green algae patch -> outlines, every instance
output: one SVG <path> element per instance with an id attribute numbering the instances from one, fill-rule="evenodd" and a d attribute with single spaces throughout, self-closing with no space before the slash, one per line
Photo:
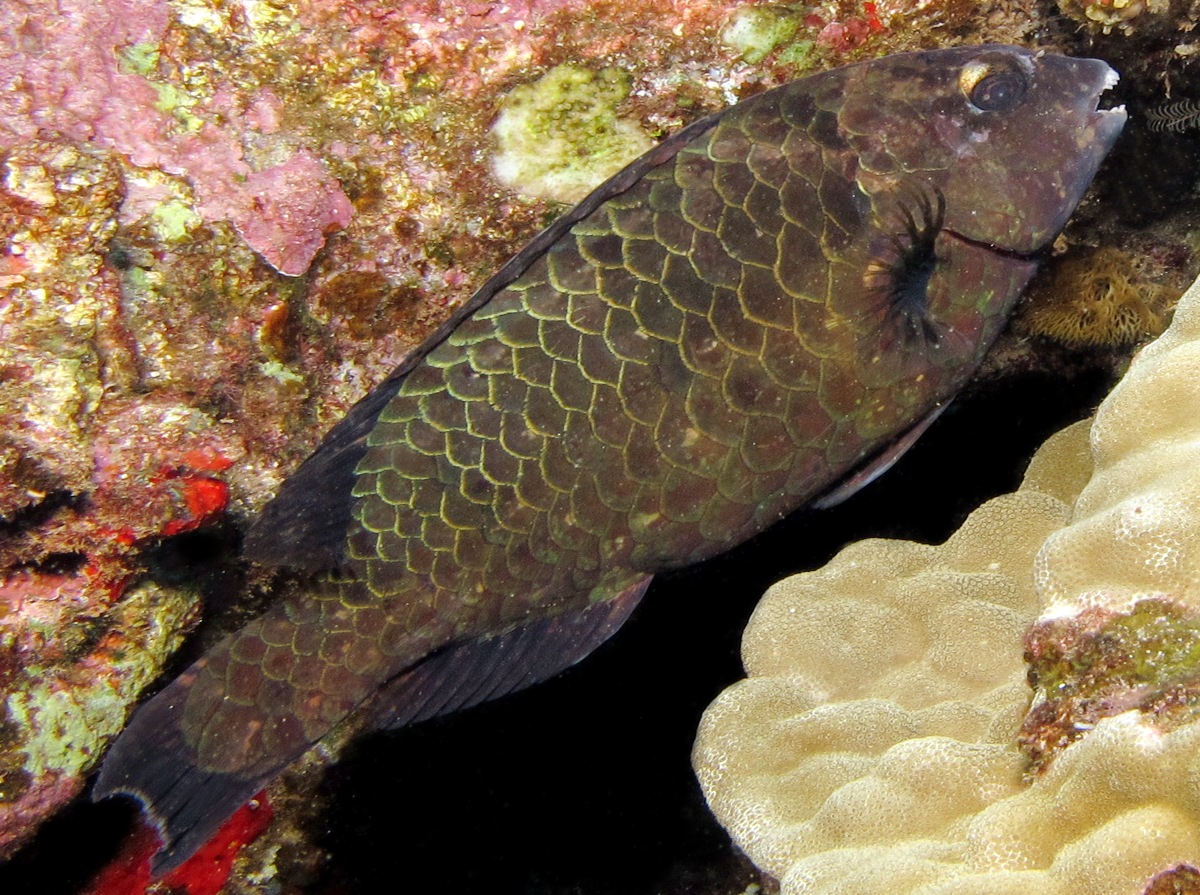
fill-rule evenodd
<path id="1" fill-rule="evenodd" d="M 188 204 L 178 199 L 170 199 L 157 206 L 150 214 L 149 223 L 153 233 L 159 240 L 165 243 L 179 242 L 187 237 L 191 231 L 202 223 L 200 215 Z"/>
<path id="2" fill-rule="evenodd" d="M 158 110 L 172 116 L 178 123 L 185 133 L 198 133 L 205 121 L 192 113 L 192 109 L 199 104 L 200 100 L 173 84 L 152 81 L 151 86 L 156 92 L 158 97 L 155 106 Z"/>
<path id="3" fill-rule="evenodd" d="M 147 42 L 141 42 L 129 46 L 119 51 L 119 66 L 122 71 L 139 75 L 145 77 L 156 71 L 160 57 L 159 47 L 157 43 Z"/>
<path id="4" fill-rule="evenodd" d="M 283 364 L 275 360 L 270 360 L 259 364 L 259 370 L 265 376 L 269 377 L 282 384 L 305 384 L 305 377 Z"/>
<path id="5" fill-rule="evenodd" d="M 742 7 L 736 11 L 721 34 L 721 42 L 740 54 L 745 61 L 752 64 L 759 63 L 778 47 L 790 41 L 796 33 L 800 24 L 800 16 L 795 10 L 777 7 L 755 7 Z M 812 45 L 810 41 L 804 41 L 807 46 L 801 55 L 801 59 L 807 56 L 807 51 Z"/>
<path id="6" fill-rule="evenodd" d="M 125 641 L 108 657 L 108 667 L 86 683 L 68 683 L 58 678 L 53 667 L 28 666 L 24 673 L 30 685 L 13 689 L 4 705 L 18 753 L 24 753 L 23 771 L 35 779 L 51 775 L 72 777 L 85 772 L 99 757 L 106 741 L 120 731 L 126 712 L 142 689 L 160 674 L 165 662 L 181 641 L 194 609 L 195 597 L 180 591 L 170 591 L 147 582 L 134 587 L 115 609 L 117 629 L 127 632 Z"/>
<path id="7" fill-rule="evenodd" d="M 630 93 L 630 78 L 614 68 L 597 71 L 567 63 L 553 69 L 535 82 L 513 89 L 506 98 L 492 130 L 499 148 L 493 159 L 494 172 L 501 182 L 522 194 L 569 203 L 578 201 L 597 185 L 655 144 L 636 122 L 618 115 L 618 108 Z"/>
<path id="8" fill-rule="evenodd" d="M 1200 620 L 1192 611 L 1165 598 L 1140 600 L 1127 614 L 1093 608 L 1075 615 L 1038 622 L 1025 639 L 1030 682 L 1043 696 L 1024 721 L 1020 741 L 1034 772 L 1043 771 L 1067 745 L 1080 739 L 1102 719 L 1135 709 L 1161 730 L 1171 730 L 1200 719 Z"/>
<path id="9" fill-rule="evenodd" d="M 1107 618 L 1100 614 L 1085 615 L 1082 622 L 1075 617 L 1044 622 L 1033 630 L 1030 641 L 1033 677 L 1037 685 L 1052 696 L 1077 695 L 1092 697 L 1106 692 L 1116 685 L 1158 689 L 1179 681 L 1192 681 L 1200 678 L 1200 619 L 1193 618 L 1176 605 L 1162 599 L 1147 599 L 1137 603 L 1129 614 L 1120 614 Z M 1058 638 L 1051 641 L 1048 633 Z"/>

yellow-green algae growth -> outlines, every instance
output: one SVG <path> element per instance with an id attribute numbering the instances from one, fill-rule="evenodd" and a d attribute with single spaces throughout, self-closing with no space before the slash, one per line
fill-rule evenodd
<path id="1" fill-rule="evenodd" d="M 746 6 L 734 12 L 725 28 L 721 31 L 721 40 L 725 45 L 739 53 L 744 61 L 751 64 L 759 63 L 781 46 L 779 62 L 785 64 L 802 65 L 814 47 L 813 41 L 808 39 L 792 41 L 802 22 L 805 9 L 770 6 Z"/>
<path id="2" fill-rule="evenodd" d="M 654 142 L 638 123 L 619 114 L 619 108 L 630 92 L 630 77 L 615 69 L 594 70 L 566 63 L 551 70 L 535 82 L 513 89 L 504 101 L 492 130 L 499 148 L 492 162 L 497 179 L 522 194 L 569 203 L 582 199 L 591 189 L 653 146 Z"/>
<path id="3" fill-rule="evenodd" d="M 106 741 L 120 731 L 128 705 L 161 671 L 166 660 L 179 645 L 195 607 L 195 596 L 144 582 L 131 588 L 113 613 L 112 621 L 123 633 L 110 652 L 105 673 L 65 688 L 54 667 L 27 666 L 22 674 L 29 685 L 16 684 L 4 704 L 8 726 L 14 728 L 24 759 L 24 770 L 36 779 L 51 774 L 73 777 L 87 770 L 99 755 Z"/>

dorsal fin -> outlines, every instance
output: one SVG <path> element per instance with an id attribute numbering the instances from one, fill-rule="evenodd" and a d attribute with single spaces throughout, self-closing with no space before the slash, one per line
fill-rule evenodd
<path id="1" fill-rule="evenodd" d="M 243 557 L 265 565 L 286 566 L 313 572 L 336 567 L 341 563 L 343 544 L 351 520 L 352 492 L 355 469 L 366 450 L 366 440 L 380 413 L 395 394 L 404 379 L 395 375 L 377 387 L 355 406 L 329 432 L 322 443 L 282 485 L 274 498 L 267 503 L 246 534 L 243 546 Z"/>

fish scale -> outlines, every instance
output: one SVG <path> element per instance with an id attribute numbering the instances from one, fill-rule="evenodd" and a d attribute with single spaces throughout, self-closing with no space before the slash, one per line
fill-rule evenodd
<path id="1" fill-rule="evenodd" d="M 758 231 L 743 208 L 759 177 L 746 161 L 759 143 L 741 124 L 746 115 L 729 115 L 708 134 L 575 225 L 568 235 L 426 356 L 419 376 L 410 375 L 379 416 L 356 474 L 354 525 L 346 544 L 351 583 L 331 590 L 327 600 L 353 604 L 312 618 L 307 624 L 336 636 L 366 591 L 399 613 L 408 602 L 453 620 L 414 642 L 411 615 L 389 635 L 368 629 L 357 637 L 380 647 L 352 669 L 358 680 L 337 677 L 339 703 L 351 707 L 440 640 L 516 624 L 553 596 L 560 611 L 615 595 L 628 578 L 701 560 L 760 530 L 789 506 L 827 486 L 834 475 L 827 453 L 829 434 L 840 421 L 846 434 L 838 452 L 863 457 L 873 446 L 856 432 L 871 402 L 858 393 L 857 353 L 833 345 L 799 384 L 770 375 L 783 357 L 801 365 L 811 357 L 791 311 L 795 299 L 819 307 L 821 331 L 838 331 L 827 279 L 822 293 L 796 293 L 780 278 L 780 232 Z M 821 200 L 821 183 L 778 147 L 766 146 L 756 158 L 784 185 L 776 219 L 799 215 Z M 318 739 L 329 692 L 298 688 L 290 701 L 308 739 Z M 492 477 L 482 458 L 509 456 L 498 431 L 523 432 L 520 463 L 504 477 Z M 315 676 L 306 664 L 343 668 L 342 649 L 289 655 L 296 675 Z M 674 250 L 657 240 L 655 221 L 663 215 L 676 239 Z M 615 292 L 598 272 L 616 268 L 630 274 Z M 536 319 L 536 342 L 503 320 Z M 590 375 L 584 356 L 608 358 L 607 375 Z M 786 335 L 773 343 L 771 367 L 762 362 L 768 329 Z M 789 97 L 784 90 L 761 115 L 771 116 Z M 601 418 L 597 406 L 628 421 L 627 426 Z M 527 502 L 512 485 L 513 479 L 538 496 Z M 471 410 L 498 422 L 469 425 Z M 505 394 L 506 411 L 490 402 L 493 394 Z M 605 484 L 633 479 L 636 490 Z M 624 430 L 621 438 L 602 437 L 611 427 Z M 259 636 L 251 625 L 234 640 Z M 613 567 L 632 572 L 613 583 Z M 219 707 L 209 723 L 224 726 Z M 839 235 L 846 226 L 827 215 Z"/>
<path id="2" fill-rule="evenodd" d="M 621 624 L 656 572 L 695 563 L 745 540 L 829 488 L 942 406 L 974 370 L 1036 265 L 1036 255 L 1065 222 L 1120 125 L 1093 108 L 1109 72 L 1101 62 L 1042 57 L 1010 48 L 971 48 L 881 60 L 808 78 L 761 95 L 693 126 L 630 166 L 518 255 L 442 332 L 339 424 L 264 513 L 248 537 L 249 551 L 264 559 L 323 569 L 304 596 L 282 602 L 218 645 L 141 711 L 106 762 L 96 793 L 131 792 L 144 801 L 166 835 L 156 869 L 170 869 L 201 843 L 223 817 L 353 710 L 368 703 L 382 725 L 419 720 L 539 681 L 579 660 Z M 1004 118 L 972 106 L 967 76 L 980 58 L 1002 77 L 1020 77 L 1031 102 L 1021 124 L 1065 145 L 1074 173 L 1005 174 L 988 153 L 1021 158 Z M 984 217 L 1001 229 L 979 231 L 972 215 L 985 196 L 1020 192 L 1030 177 L 1029 194 L 1056 197 L 1012 234 L 1014 216 L 1002 208 Z M 961 109 L 940 128 L 967 132 L 960 147 L 914 145 L 931 138 L 925 117 Z M 956 178 L 976 153 L 986 177 L 1009 176 L 1010 187 Z M 903 126 L 879 117 L 892 93 Z"/>

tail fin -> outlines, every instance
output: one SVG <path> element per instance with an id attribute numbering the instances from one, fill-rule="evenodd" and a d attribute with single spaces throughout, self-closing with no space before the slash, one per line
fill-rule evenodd
<path id="1" fill-rule="evenodd" d="M 150 863 L 155 878 L 177 868 L 218 831 L 224 821 L 264 787 L 287 762 L 270 771 L 247 775 L 204 769 L 198 762 L 194 749 L 187 743 L 180 721 L 183 706 L 198 670 L 195 665 L 138 711 L 106 756 L 92 794 L 93 801 L 124 793 L 136 799 L 159 834 L 161 847 Z"/>
<path id="2" fill-rule="evenodd" d="M 155 876 L 168 872 L 189 858 L 233 813 L 399 671 L 412 664 L 428 648 L 417 639 L 398 646 L 409 653 L 382 652 L 378 631 L 356 634 L 354 609 L 337 600 L 309 597 L 303 602 L 281 604 L 224 640 L 136 712 L 132 720 L 105 757 L 92 799 L 127 793 L 139 801 L 164 843 L 151 865 Z"/>
<path id="3" fill-rule="evenodd" d="M 105 758 L 92 796 L 96 800 L 123 793 L 138 799 L 164 843 L 151 864 L 156 877 L 174 870 L 215 834 L 225 820 L 355 708 L 373 695 L 369 719 L 380 727 L 398 727 L 471 706 L 542 681 L 578 662 L 615 632 L 639 603 L 651 576 L 633 576 L 624 589 L 605 600 L 554 616 L 538 617 L 505 632 L 466 640 L 425 657 L 385 659 L 376 648 L 376 662 L 365 661 L 377 645 L 364 639 L 332 649 L 319 637 L 347 631 L 296 633 L 300 613 L 281 606 L 222 642 L 139 710 Z M 292 646 L 322 643 L 301 656 Z M 323 615 L 308 611 L 309 627 Z M 331 680 L 345 689 L 330 693 Z"/>

